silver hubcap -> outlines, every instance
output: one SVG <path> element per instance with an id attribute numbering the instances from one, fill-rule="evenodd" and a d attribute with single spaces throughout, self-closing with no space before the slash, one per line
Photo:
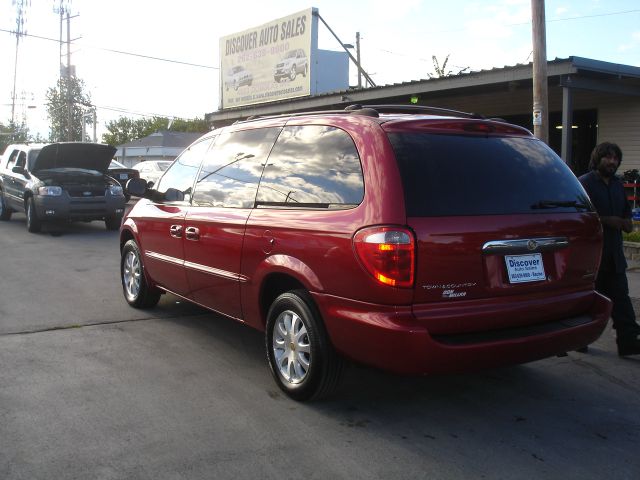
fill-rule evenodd
<path id="1" fill-rule="evenodd" d="M 129 251 L 125 256 L 123 274 L 123 281 L 127 297 L 133 301 L 138 295 L 140 291 L 141 269 L 141 265 L 138 257 L 133 251 Z"/>
<path id="2" fill-rule="evenodd" d="M 309 338 L 306 327 L 300 317 L 294 312 L 288 310 L 281 313 L 276 320 L 273 332 L 273 343 L 272 347 L 275 361 L 279 373 L 285 381 L 296 384 L 302 382 L 305 378 L 309 370 L 311 358 Z"/>

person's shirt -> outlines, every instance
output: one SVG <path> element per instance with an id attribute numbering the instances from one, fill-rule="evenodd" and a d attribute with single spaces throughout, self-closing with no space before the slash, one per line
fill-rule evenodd
<path id="1" fill-rule="evenodd" d="M 579 180 L 587 192 L 599 216 L 615 216 L 623 218 L 631 218 L 631 208 L 627 199 L 623 184 L 617 177 L 613 176 L 607 185 L 595 170 L 581 176 Z M 603 225 L 603 251 L 600 269 L 606 271 L 624 272 L 628 266 L 624 255 L 622 230 Z"/>

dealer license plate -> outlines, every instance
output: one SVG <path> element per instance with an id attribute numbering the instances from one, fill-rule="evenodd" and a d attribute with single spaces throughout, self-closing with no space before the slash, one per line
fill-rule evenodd
<path id="1" fill-rule="evenodd" d="M 545 280 L 546 278 L 542 257 L 540 253 L 534 254 L 505 256 L 505 260 L 510 283 L 521 283 Z"/>
<path id="2" fill-rule="evenodd" d="M 122 180 L 126 180 L 128 178 L 128 174 L 120 174 L 119 177 Z"/>

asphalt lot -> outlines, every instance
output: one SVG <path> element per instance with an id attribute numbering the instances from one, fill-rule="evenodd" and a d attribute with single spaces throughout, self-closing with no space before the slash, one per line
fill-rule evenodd
<path id="1" fill-rule="evenodd" d="M 167 295 L 156 309 L 141 312 L 127 306 L 120 291 L 118 233 L 106 231 L 103 223 L 77 224 L 35 235 L 26 231 L 23 215 L 15 214 L 10 222 L 0 222 L 0 479 L 210 479 L 215 478 L 290 479 L 583 479 L 640 479 L 640 358 L 621 359 L 617 356 L 611 328 L 585 354 L 570 352 L 567 356 L 476 374 L 422 378 L 398 377 L 351 365 L 336 396 L 324 402 L 299 404 L 281 394 L 269 375 L 261 334 Z M 640 273 L 630 272 L 631 286 L 640 285 Z"/>

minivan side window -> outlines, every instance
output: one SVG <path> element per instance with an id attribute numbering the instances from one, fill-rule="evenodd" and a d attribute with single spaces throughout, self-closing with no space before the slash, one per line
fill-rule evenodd
<path id="1" fill-rule="evenodd" d="M 280 127 L 246 130 L 228 133 L 222 133 L 206 156 L 196 184 L 193 200 L 193 206 L 208 206 L 238 208 L 250 208 L 254 206 L 259 179 L 268 155 L 281 129 Z"/>
<path id="2" fill-rule="evenodd" d="M 179 190 L 184 193 L 184 202 L 190 201 L 194 181 L 203 158 L 213 140 L 212 138 L 208 138 L 192 145 L 182 153 L 165 173 L 158 183 L 156 190 L 159 193 L 166 193 L 167 189 L 172 188 Z"/>
<path id="3" fill-rule="evenodd" d="M 278 138 L 266 165 L 257 195 L 257 206 L 276 206 L 326 208 L 345 208 L 357 205 L 362 201 L 364 194 L 364 186 L 362 170 L 358 153 L 354 143 L 350 136 L 344 131 L 335 127 L 316 125 L 286 126 Z"/>

